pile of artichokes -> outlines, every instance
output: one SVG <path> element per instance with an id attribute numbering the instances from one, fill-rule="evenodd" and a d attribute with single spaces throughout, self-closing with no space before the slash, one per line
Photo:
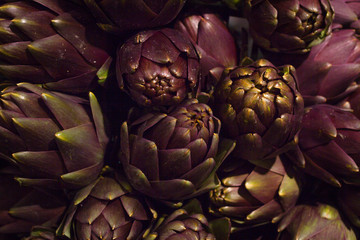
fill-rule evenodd
<path id="1" fill-rule="evenodd" d="M 360 0 L 23 0 L 0 0 L 0 240 L 180 240 L 184 239 L 215 240 L 357 240 L 360 235 Z"/>

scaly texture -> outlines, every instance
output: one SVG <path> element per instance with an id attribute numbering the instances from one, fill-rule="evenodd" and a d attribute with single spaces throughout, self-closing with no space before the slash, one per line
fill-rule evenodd
<path id="1" fill-rule="evenodd" d="M 150 107 L 155 106 L 169 106 L 176 105 L 185 99 L 188 93 L 196 93 L 199 79 L 199 61 L 197 53 L 193 45 L 187 37 L 177 30 L 166 28 L 165 29 L 144 31 L 137 34 L 126 41 L 119 49 L 117 53 L 117 69 L 116 67 L 118 81 L 120 88 L 124 89 L 139 105 Z"/>
<path id="2" fill-rule="evenodd" d="M 103 67 L 105 73 L 110 60 L 109 55 L 105 49 L 112 50 L 109 38 L 99 30 L 87 13 L 78 6 L 64 0 L 37 0 L 35 1 L 21 1 L 6 3 L 0 6 L 0 74 L 13 81 L 37 83 L 41 83 L 49 89 L 73 93 L 86 92 L 93 88 L 96 83 L 98 70 Z"/>
<path id="3" fill-rule="evenodd" d="M 299 129 L 301 120 L 303 113 L 303 100 L 297 89 L 295 77 L 295 69 L 289 65 L 279 68 L 277 68 L 265 59 L 261 59 L 248 65 L 237 67 L 227 75 L 225 79 L 220 82 L 215 89 L 214 102 L 215 113 L 223 123 L 225 136 L 237 140 L 237 144 L 234 154 L 239 158 L 248 160 L 258 165 L 268 158 L 272 158 L 286 150 L 288 145 L 294 142 L 294 137 Z"/>
<path id="4" fill-rule="evenodd" d="M 7 88 L 0 92 L 0 153 L 6 156 L 8 160 L 19 168 L 23 174 L 18 175 L 18 180 L 27 185 L 34 185 L 53 188 L 77 188 L 85 186 L 97 178 L 103 166 L 105 150 L 108 140 L 105 130 L 103 116 L 96 98 L 93 93 L 89 94 L 90 103 L 85 99 L 50 91 L 28 83 L 21 83 L 17 86 Z"/>
<path id="5" fill-rule="evenodd" d="M 286 0 L 282 1 L 274 0 L 247 0 L 249 7 L 248 18 L 250 26 L 250 31 L 256 43 L 260 46 L 270 51 L 290 53 L 303 53 L 308 51 L 314 46 L 322 42 L 325 37 L 331 33 L 330 26 L 334 17 L 334 12 L 329 0 L 315 0 L 311 1 L 303 0 Z"/>

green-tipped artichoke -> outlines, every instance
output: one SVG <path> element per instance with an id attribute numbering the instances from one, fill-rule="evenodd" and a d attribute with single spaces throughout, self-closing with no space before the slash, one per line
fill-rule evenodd
<path id="1" fill-rule="evenodd" d="M 54 187 L 77 188 L 85 186 L 97 178 L 103 166 L 105 149 L 108 141 L 104 125 L 104 119 L 100 107 L 94 94 L 89 94 L 90 102 L 84 99 L 46 90 L 28 83 L 22 83 L 17 86 L 7 88 L 0 92 L 0 152 L 2 156 L 21 169 L 21 173 L 17 179 L 26 185 L 35 185 L 45 187 Z"/>
<path id="2" fill-rule="evenodd" d="M 93 88 L 96 83 L 98 70 L 102 68 L 104 74 L 108 67 L 110 59 L 106 49 L 112 49 L 109 38 L 97 28 L 90 15 L 78 6 L 67 0 L 37 0 L 33 1 L 11 1 L 0 6 L 0 74 L 14 81 L 37 83 L 42 83 L 49 89 L 74 93 L 86 92 Z"/>
<path id="3" fill-rule="evenodd" d="M 153 219 L 156 218 L 156 213 L 152 210 L 143 197 L 130 193 L 131 189 L 126 182 L 117 176 L 114 177 L 102 176 L 78 192 L 68 210 L 66 217 L 56 232 L 73 240 L 82 240 L 87 239 L 96 240 L 100 239 L 107 240 L 138 239 Z"/>
<path id="4" fill-rule="evenodd" d="M 208 190 L 209 184 L 209 179 L 215 180 L 213 174 L 218 166 L 229 152 L 229 148 L 223 152 L 219 151 L 221 156 L 217 156 L 219 140 L 220 122 L 214 115 L 210 107 L 204 104 L 198 103 L 197 99 L 192 99 L 179 106 L 168 114 L 154 112 L 154 113 L 147 114 L 132 122 L 123 124 L 121 131 L 121 162 L 131 185 L 137 190 L 145 194 L 154 198 L 175 201 L 189 198 Z M 209 186 L 214 187 L 213 183 Z"/>
<path id="5" fill-rule="evenodd" d="M 331 26 L 334 16 L 334 12 L 329 0 L 314 0 L 310 1 L 304 0 L 285 0 L 281 1 L 277 0 L 246 0 L 249 6 L 248 15 L 250 31 L 256 43 L 261 47 L 271 51 L 290 53 L 301 53 L 308 52 L 312 46 L 316 45 L 322 42 L 326 36 L 331 33 Z"/>
<path id="6" fill-rule="evenodd" d="M 294 141 L 294 137 L 299 129 L 304 107 L 303 99 L 297 89 L 295 77 L 295 69 L 289 65 L 277 68 L 266 59 L 261 59 L 247 65 L 238 67 L 229 73 L 217 86 L 215 90 L 214 103 L 215 112 L 223 124 L 225 136 L 237 140 L 237 144 L 234 154 L 239 158 L 248 160 L 256 164 L 262 164 L 263 160 L 274 157 L 289 147 Z"/>
<path id="7" fill-rule="evenodd" d="M 281 216 L 295 205 L 300 193 L 299 179 L 294 175 L 294 171 L 288 167 L 285 167 L 279 157 L 273 160 L 272 165 L 267 168 L 258 167 L 248 163 L 245 161 L 240 164 L 235 162 L 228 166 L 225 166 L 219 174 L 222 184 L 221 186 L 210 192 L 210 198 L 211 202 L 210 211 L 216 215 L 221 215 L 229 217 L 236 222 L 250 224 L 257 223 L 274 222 L 278 221 Z"/>
<path id="8" fill-rule="evenodd" d="M 291 240 L 293 239 L 306 240 L 356 240 L 357 239 L 353 229 L 345 223 L 337 209 L 327 204 L 318 203 L 310 205 L 298 205 L 293 209 L 283 218 L 278 227 L 278 231 L 282 233 L 279 238 L 281 240 Z"/>

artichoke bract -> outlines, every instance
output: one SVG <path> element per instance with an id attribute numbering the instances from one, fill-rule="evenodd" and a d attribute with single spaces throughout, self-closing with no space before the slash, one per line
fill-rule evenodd
<path id="1" fill-rule="evenodd" d="M 279 240 L 289 240 L 293 239 L 312 240 L 321 240 L 325 239 L 330 240 L 357 240 L 354 230 L 345 223 L 337 209 L 330 205 L 322 203 L 315 203 L 317 204 L 305 205 L 305 204 L 297 206 L 286 215 L 284 217 L 279 224 L 278 231 L 281 232 Z"/>
<path id="2" fill-rule="evenodd" d="M 299 136 L 299 145 L 301 152 L 298 156 L 303 157 L 305 161 L 305 171 L 309 174 L 321 179 L 326 182 L 335 186 L 342 186 L 338 179 L 347 179 L 347 181 L 354 181 L 359 178 L 358 174 L 359 170 L 360 156 L 360 120 L 354 115 L 350 109 L 346 109 L 326 104 L 318 104 L 308 109 L 304 116 Z M 297 155 L 287 156 L 294 157 Z"/>
<path id="3" fill-rule="evenodd" d="M 153 106 L 164 107 L 178 104 L 185 99 L 189 93 L 196 93 L 198 85 L 200 71 L 199 68 L 199 59 L 196 51 L 193 45 L 187 37 L 177 30 L 166 28 L 165 29 L 144 31 L 137 34 L 126 41 L 119 49 L 117 53 L 117 61 L 116 65 L 117 77 L 120 88 L 125 90 L 131 97 L 135 101 L 140 105 L 149 107 Z"/>
<path id="4" fill-rule="evenodd" d="M 160 113 L 149 113 L 130 123 L 123 123 L 121 131 L 121 149 L 120 156 L 121 162 L 130 183 L 135 189 L 153 198 L 174 201 L 186 199 L 207 190 L 206 180 L 210 178 L 218 165 L 223 159 L 214 159 L 218 151 L 220 125 L 220 121 L 214 116 L 210 107 L 204 104 L 198 103 L 197 99 L 192 99 L 175 108 L 170 114 Z"/>
<path id="5" fill-rule="evenodd" d="M 331 4 L 333 7 L 335 13 L 335 17 L 333 23 L 333 25 L 339 25 L 339 27 L 347 29 L 349 28 L 354 29 L 359 33 L 360 33 L 360 22 L 359 18 L 360 14 L 360 1 L 358 0 L 331 0 Z"/>
<path id="6" fill-rule="evenodd" d="M 69 208 L 66 216 L 57 230 L 57 235 L 65 236 L 74 240 L 82 240 L 86 239 L 93 240 L 101 239 L 108 240 L 138 239 L 145 229 L 156 216 L 156 212 L 151 209 L 144 198 L 134 194 L 126 183 L 120 178 L 116 176 L 100 176 L 97 180 L 77 192 L 73 200 L 73 204 Z"/>
<path id="7" fill-rule="evenodd" d="M 334 12 L 329 0 L 315 0 L 311 1 L 301 0 L 296 1 L 288 0 L 284 1 L 272 0 L 247 0 L 249 7 L 247 15 L 250 27 L 250 32 L 253 37 L 255 42 L 261 47 L 271 51 L 289 53 L 303 53 L 308 51 L 314 46 L 322 42 L 325 37 L 331 33 L 330 26 L 334 17 Z"/>
<path id="8" fill-rule="evenodd" d="M 86 4 L 95 17 L 100 28 L 108 32 L 117 34 L 141 29 L 159 27 L 168 24 L 176 17 L 183 7 L 186 1 L 187 0 L 142 0 L 130 1 L 108 0 L 81 0 Z"/>
<path id="9" fill-rule="evenodd" d="M 110 48 L 111 44 L 109 39 L 91 20 L 91 15 L 68 1 L 52 0 L 39 0 L 37 1 L 19 1 L 4 4 L 0 6 L 0 73 L 9 79 L 22 82 L 41 83 L 49 89 L 74 93 L 86 92 L 92 89 L 96 83 L 98 70 L 102 69 L 105 74 L 111 59 L 105 48 Z"/>
<path id="10" fill-rule="evenodd" d="M 299 196 L 300 190 L 299 179 L 294 175 L 294 171 L 289 168 L 284 166 L 279 157 L 277 157 L 269 168 L 263 168 L 255 166 L 245 161 L 239 164 L 231 164 L 223 168 L 219 175 L 222 185 L 210 192 L 210 212 L 216 215 L 220 215 L 229 217 L 236 222 L 241 223 L 249 224 L 271 222 L 277 222 L 285 212 L 294 207 Z"/>
<path id="11" fill-rule="evenodd" d="M 0 92 L 0 152 L 2 157 L 18 167 L 22 172 L 17 179 L 25 185 L 34 185 L 53 188 L 77 188 L 85 186 L 97 178 L 103 166 L 105 150 L 108 140 L 105 130 L 104 119 L 98 102 L 94 94 L 89 94 L 90 102 L 85 99 L 47 90 L 29 83 L 19 83 L 18 86 L 9 87 Z"/>
<path id="12" fill-rule="evenodd" d="M 14 180 L 12 176 L 4 175 L 0 175 L 0 197 L 1 195 L 0 204 L 0 235 L 5 234 L 26 233 L 30 232 L 33 226 L 43 224 L 56 225 L 65 211 L 68 204 L 65 197 L 61 194 L 54 194 L 51 192 L 20 186 L 19 183 Z"/>
<path id="13" fill-rule="evenodd" d="M 273 158 L 284 150 L 294 142 L 294 138 L 299 129 L 301 120 L 303 113 L 303 100 L 297 89 L 295 77 L 295 69 L 289 65 L 277 68 L 265 59 L 261 59 L 248 65 L 237 67 L 226 76 L 215 88 L 214 101 L 215 112 L 223 124 L 224 132 L 227 137 L 235 139 L 237 143 L 234 153 L 238 158 L 245 159 L 250 161 L 257 165 L 261 164 L 266 159 Z"/>
<path id="14" fill-rule="evenodd" d="M 199 15 L 191 15 L 186 17 L 175 23 L 175 28 L 186 34 L 196 47 L 198 51 L 200 59 L 201 75 L 201 80 L 200 87 L 202 91 L 210 91 L 216 83 L 225 68 L 231 68 L 237 66 L 237 53 L 235 41 L 225 24 L 215 14 L 209 13 L 204 13 Z"/>
<path id="15" fill-rule="evenodd" d="M 311 49 L 310 53 L 303 63 L 296 69 L 299 89 L 300 93 L 303 95 L 306 105 L 312 105 L 318 103 L 323 103 L 328 102 L 333 104 L 344 98 L 358 87 L 355 81 L 359 79 L 360 71 L 360 41 L 354 30 L 347 29 L 335 31 L 325 39 L 325 41 Z"/>
<path id="16" fill-rule="evenodd" d="M 51 228 L 42 226 L 37 226 L 33 227 L 30 233 L 30 236 L 27 237 L 22 239 L 23 240 L 56 240 L 60 239 L 56 237 L 55 234 L 55 230 Z"/>
<path id="17" fill-rule="evenodd" d="M 357 89 L 357 90 L 353 92 L 342 102 L 338 105 L 345 107 L 346 108 L 350 108 L 355 116 L 359 119 L 360 119 L 360 88 Z"/>

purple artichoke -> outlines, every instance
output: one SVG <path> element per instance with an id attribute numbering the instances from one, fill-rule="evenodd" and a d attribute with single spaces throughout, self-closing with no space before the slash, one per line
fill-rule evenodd
<path id="1" fill-rule="evenodd" d="M 104 119 L 95 96 L 89 93 L 90 103 L 85 99 L 46 90 L 28 83 L 21 83 L 17 86 L 6 88 L 0 94 L 0 154 L 22 170 L 18 180 L 27 185 L 33 185 L 51 187 L 79 188 L 88 184 L 97 178 L 103 166 L 105 149 L 108 141 L 104 126 Z"/>
<path id="2" fill-rule="evenodd" d="M 120 88 L 125 90 L 137 103 L 143 106 L 170 106 L 178 104 L 190 93 L 196 93 L 199 77 L 199 61 L 197 53 L 193 45 L 187 37 L 177 30 L 166 28 L 159 30 L 152 30 L 141 32 L 131 38 L 119 48 L 117 55 L 117 77 Z"/>
<path id="3" fill-rule="evenodd" d="M 236 140 L 237 144 L 234 154 L 239 158 L 248 160 L 258 165 L 262 163 L 265 159 L 271 159 L 286 149 L 293 144 L 295 135 L 299 129 L 301 119 L 303 112 L 303 100 L 297 89 L 295 79 L 295 72 L 293 67 L 289 65 L 277 68 L 264 58 L 245 66 L 238 67 L 231 71 L 228 76 L 217 85 L 214 96 L 214 107 L 216 112 L 223 124 L 226 136 Z"/>
<path id="4" fill-rule="evenodd" d="M 330 26 L 334 17 L 334 12 L 329 0 L 315 0 L 311 1 L 301 0 L 296 1 L 288 0 L 281 1 L 275 0 L 246 0 L 249 7 L 248 14 L 247 12 L 250 28 L 250 32 L 257 44 L 261 47 L 271 51 L 289 53 L 303 53 L 309 51 L 314 46 L 322 42 L 325 37 L 331 33 Z"/>
<path id="5" fill-rule="evenodd" d="M 191 99 L 176 108 L 170 114 L 158 113 L 152 113 L 144 115 L 128 125 L 126 121 L 122 126 L 121 133 L 121 162 L 124 168 L 130 184 L 137 190 L 145 194 L 154 198 L 173 201 L 186 199 L 209 190 L 213 187 L 214 173 L 217 167 L 228 153 L 219 151 L 221 157 L 217 156 L 219 140 L 220 122 L 213 114 L 211 108 L 204 104 L 198 103 L 197 99 Z"/>
<path id="6" fill-rule="evenodd" d="M 306 205 L 298 205 L 293 209 L 283 218 L 278 227 L 278 230 L 281 234 L 278 240 L 290 240 L 294 239 L 309 240 L 355 240 L 357 239 L 353 229 L 344 222 L 338 210 L 332 206 L 327 204 L 317 203 L 318 204 Z"/>
<path id="7" fill-rule="evenodd" d="M 52 0 L 37 0 L 33 1 L 21 1 L 6 3 L 0 6 L 0 73 L 10 80 L 37 83 L 42 83 L 47 88 L 54 90 L 76 93 L 89 91 L 96 82 L 97 76 L 104 73 L 108 66 L 110 59 L 104 48 L 110 48 L 109 40 L 103 32 L 91 21 L 91 17 L 80 8 L 68 1 Z"/>
<path id="8" fill-rule="evenodd" d="M 223 22 L 214 14 L 204 13 L 200 15 L 191 15 L 175 23 L 175 27 L 188 36 L 189 38 L 196 47 L 200 57 L 201 77 L 201 90 L 209 92 L 208 91 L 216 85 L 218 79 L 221 75 L 224 68 L 234 68 L 237 64 L 237 52 L 234 38 L 233 37 Z"/>
<path id="9" fill-rule="evenodd" d="M 203 214 L 200 203 L 197 199 L 193 199 L 182 208 L 174 211 L 169 215 L 162 216 L 146 233 L 143 239 L 148 240 L 165 240 L 188 239 L 211 240 L 224 240 L 229 238 L 231 224 L 228 219 L 218 219 L 209 223 L 207 219 Z"/>
<path id="10" fill-rule="evenodd" d="M 360 1 L 358 0 L 331 0 L 331 4 L 333 7 L 335 13 L 335 17 L 333 23 L 333 25 L 340 25 L 341 28 L 348 28 L 355 29 L 359 34 L 360 32 L 360 22 L 359 18 L 360 14 Z"/>
<path id="11" fill-rule="evenodd" d="M 327 102 L 332 103 L 336 102 L 342 99 L 357 88 L 355 81 L 359 78 L 360 72 L 360 42 L 354 30 L 340 30 L 334 32 L 322 43 L 312 48 L 311 52 L 304 62 L 297 68 L 297 78 L 300 92 L 303 96 L 306 104 L 311 105 L 317 103 L 323 103 Z"/>
<path id="12" fill-rule="evenodd" d="M 294 173 L 294 171 L 287 167 L 285 167 L 278 156 L 268 168 L 257 167 L 245 161 L 238 163 L 229 165 L 223 168 L 220 174 L 222 185 L 210 192 L 210 197 L 211 203 L 210 210 L 213 214 L 226 216 L 237 222 L 251 224 L 255 223 L 276 222 L 283 214 L 294 206 L 298 198 L 300 191 L 298 180 Z"/>
<path id="13" fill-rule="evenodd" d="M 143 198 L 133 194 L 126 183 L 122 179 L 117 177 L 105 177 L 101 176 L 97 180 L 80 190 L 76 195 L 68 211 L 66 216 L 57 231 L 58 235 L 64 236 L 74 240 L 85 240 L 83 239 L 96 240 L 100 239 L 107 240 L 138 239 L 138 238 L 156 215 Z"/>
<path id="14" fill-rule="evenodd" d="M 354 116 L 351 110 L 325 104 L 319 104 L 310 108 L 304 116 L 301 129 L 299 135 L 299 145 L 301 152 L 297 155 L 305 160 L 305 171 L 309 174 L 321 179 L 326 182 L 335 186 L 341 186 L 339 179 L 345 180 L 348 182 L 359 182 L 359 175 L 355 173 L 359 172 L 360 156 L 360 120 Z M 296 155 L 291 154 L 287 156 L 293 159 Z M 300 162 L 304 160 L 296 160 Z"/>
<path id="15" fill-rule="evenodd" d="M 59 221 L 66 208 L 67 203 L 65 196 L 58 194 L 54 194 L 50 192 L 41 190 L 33 189 L 26 187 L 22 187 L 11 177 L 7 175 L 0 175 L 0 222 L 0 236 L 3 234 L 26 233 L 30 232 L 31 228 L 36 225 L 46 224 L 53 225 Z"/>
<path id="16" fill-rule="evenodd" d="M 97 20 L 99 27 L 105 31 L 113 33 L 121 33 L 141 29 L 158 27 L 170 23 L 179 13 L 187 0 L 158 0 L 154 1 L 144 0 L 129 1 L 109 0 L 80 0 L 86 4 Z"/>

